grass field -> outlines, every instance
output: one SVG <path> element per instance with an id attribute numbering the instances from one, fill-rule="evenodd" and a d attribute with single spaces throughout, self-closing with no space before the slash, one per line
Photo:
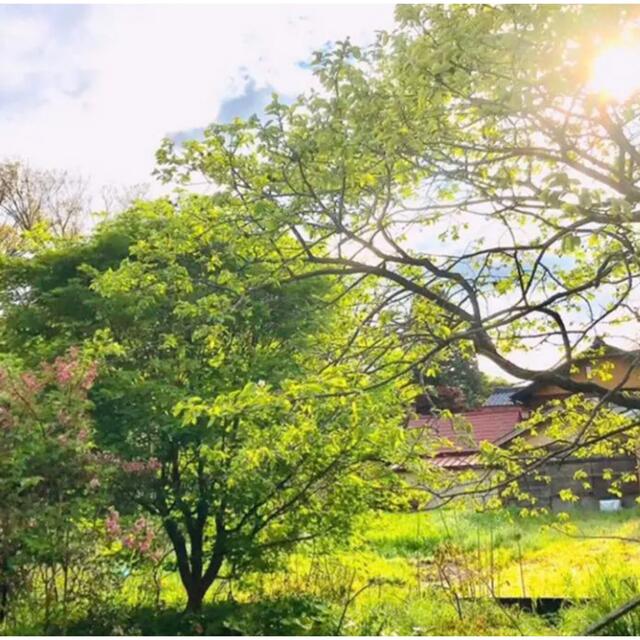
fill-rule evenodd
<path id="1" fill-rule="evenodd" d="M 307 545 L 288 558 L 279 570 L 248 575 L 241 580 L 221 581 L 212 591 L 202 616 L 184 616 L 184 595 L 175 572 L 164 573 L 159 610 L 150 599 L 149 577 L 132 575 L 123 592 L 109 602 L 104 610 L 94 609 L 86 617 L 66 622 L 59 632 L 82 634 L 172 635 L 176 634 L 335 635 L 580 635 L 590 624 L 640 592 L 640 510 L 633 509 L 615 513 L 573 511 L 569 523 L 556 516 L 522 518 L 507 510 L 494 513 L 443 510 L 426 513 L 376 513 L 361 520 L 358 533 L 338 546 Z M 539 615 L 501 604 L 499 597 L 567 598 L 566 606 L 553 615 Z M 640 612 L 631 614 L 607 631 L 619 635 L 640 634 Z M 39 628 L 26 626 L 6 631 L 17 633 L 37 633 Z"/>
<path id="2" fill-rule="evenodd" d="M 456 511 L 439 511 L 427 513 L 379 513 L 363 521 L 360 534 L 340 551 L 327 555 L 309 550 L 292 558 L 285 572 L 252 578 L 242 591 L 244 596 L 257 590 L 266 598 L 305 593 L 338 608 L 344 616 L 340 632 L 354 634 L 549 634 L 578 633 L 617 605 L 636 594 L 640 579 L 640 513 L 635 509 L 609 514 L 577 510 L 566 522 L 562 517 L 522 518 L 509 511 L 482 514 Z M 498 605 L 497 597 L 561 597 L 575 602 L 552 617 L 543 617 Z M 632 614 L 617 630 L 621 633 L 637 632 L 638 621 Z M 616 538 L 637 538 L 636 542 Z"/>
<path id="3" fill-rule="evenodd" d="M 433 557 L 447 543 L 465 557 L 473 557 L 486 575 L 488 563 L 494 562 L 493 591 L 497 596 L 560 597 L 590 597 L 594 580 L 618 566 L 624 569 L 625 576 L 640 578 L 640 512 L 634 509 L 608 514 L 589 511 L 576 511 L 567 522 L 556 516 L 541 518 L 522 518 L 507 510 L 492 515 L 450 511 L 403 514 L 380 514 L 371 518 L 363 538 L 364 545 L 380 556 L 388 558 L 403 558 L 413 565 L 416 559 Z M 637 542 L 609 538 L 636 538 Z"/>

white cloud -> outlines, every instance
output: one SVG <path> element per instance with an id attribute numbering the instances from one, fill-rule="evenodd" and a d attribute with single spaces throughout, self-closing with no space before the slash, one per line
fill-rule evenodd
<path id="1" fill-rule="evenodd" d="M 222 101 L 242 93 L 247 76 L 253 78 L 257 89 L 270 85 L 281 94 L 296 94 L 306 89 L 312 81 L 311 73 L 298 65 L 328 41 L 351 35 L 354 41 L 371 41 L 375 30 L 391 26 L 393 9 L 389 6 L 162 6 L 91 6 L 71 38 L 47 22 L 42 15 L 28 14 L 4 21 L 0 30 L 0 89 L 14 91 L 29 89 L 28 78 L 36 74 L 44 75 L 36 101 L 18 109 L 0 111 L 0 138 L 3 142 L 3 155 L 23 157 L 36 165 L 81 171 L 96 183 L 132 183 L 148 180 L 154 165 L 154 154 L 162 137 L 171 132 L 203 126 L 214 120 Z M 84 92 L 73 91 L 75 79 L 84 75 L 90 80 Z"/>
<path id="2" fill-rule="evenodd" d="M 0 90 L 5 91 L 24 90 L 30 74 L 38 70 L 38 66 L 34 58 L 33 51 L 44 46 L 48 39 L 48 24 L 44 20 L 18 16 L 13 19 L 5 19 L 0 22 Z"/>

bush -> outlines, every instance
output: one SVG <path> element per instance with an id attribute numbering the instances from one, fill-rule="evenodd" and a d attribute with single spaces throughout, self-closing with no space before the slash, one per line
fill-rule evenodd
<path id="1" fill-rule="evenodd" d="M 65 635 L 139 635 L 150 636 L 211 635 L 228 636 L 251 635 L 330 635 L 336 627 L 337 619 L 332 609 L 316 599 L 290 597 L 253 603 L 237 603 L 232 601 L 205 605 L 199 614 L 188 613 L 181 609 L 167 609 L 160 611 L 150 607 L 102 611 L 97 616 L 93 614 L 67 627 Z"/>

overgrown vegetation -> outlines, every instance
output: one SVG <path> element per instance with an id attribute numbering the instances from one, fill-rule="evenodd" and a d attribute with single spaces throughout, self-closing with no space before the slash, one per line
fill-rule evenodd
<path id="1" fill-rule="evenodd" d="M 269 265 L 278 258 L 249 235 L 237 238 L 224 213 L 207 199 L 193 197 L 184 199 L 177 209 L 165 202 L 142 206 L 99 228 L 90 240 L 9 262 L 5 268 L 4 341 L 13 352 L 31 363 L 57 349 L 79 343 L 101 360 L 102 371 L 92 390 L 94 439 L 91 451 L 103 475 L 94 481 L 113 506 L 108 513 L 96 503 L 96 515 L 106 518 L 107 536 L 144 556 L 162 552 L 152 546 L 161 528 L 172 548 L 191 611 L 197 611 L 213 583 L 270 563 L 281 552 L 309 539 L 347 535 L 353 517 L 401 483 L 391 467 L 406 458 L 403 428 L 407 381 L 402 379 L 364 394 L 364 387 L 375 385 L 379 375 L 365 369 L 373 359 L 388 370 L 400 366 L 393 355 L 368 353 L 351 363 L 336 363 L 333 357 L 343 341 L 338 332 L 358 318 L 358 302 L 336 282 L 299 280 L 285 284 L 276 280 Z M 22 433 L 24 427 L 8 405 L 6 433 Z M 360 340 L 394 341 L 379 327 L 362 332 Z M 44 386 L 48 383 L 25 371 L 22 386 Z M 57 412 L 55 420 L 82 429 L 72 415 Z M 133 533 L 120 522 L 123 513 L 136 521 Z M 286 240 L 278 251 L 288 252 Z M 49 482 L 38 477 L 39 487 Z"/>
<path id="2" fill-rule="evenodd" d="M 637 456 L 640 439 L 637 351 L 622 377 L 602 358 L 580 378 L 574 365 L 594 336 L 622 327 L 628 337 L 638 329 L 634 293 L 640 277 L 640 152 L 637 142 L 640 102 L 631 98 L 613 101 L 590 90 L 585 66 L 597 39 L 612 33 L 630 36 L 634 10 L 623 7 L 488 5 L 400 6 L 396 26 L 365 51 L 347 40 L 316 54 L 312 64 L 318 87 L 287 105 L 276 97 L 261 117 L 210 126 L 198 140 L 163 143 L 157 155 L 159 178 L 176 186 L 170 197 L 127 205 L 125 212 L 81 234 L 82 187 L 64 174 L 35 172 L 17 163 L 0 164 L 0 592 L 0 622 L 5 633 L 162 634 L 522 634 L 578 632 L 637 590 L 638 522 L 635 509 L 609 516 L 577 512 L 573 523 L 546 513 L 520 485 L 522 478 L 543 482 L 546 461 Z M 508 373 L 555 391 L 508 447 L 484 442 L 478 454 L 480 471 L 445 471 L 433 458 L 447 443 L 432 428 L 407 429 L 420 395 L 434 415 L 479 404 L 489 389 L 476 364 L 481 355 Z M 565 365 L 548 370 L 514 356 L 552 345 Z M 621 484 L 637 484 L 637 471 L 606 472 L 610 493 L 622 495 Z M 529 599 L 561 597 L 563 606 L 545 615 Z M 197 177 L 214 183 L 208 195 L 178 188 Z M 611 628 L 635 633 L 639 614 L 630 613 Z M 588 475 L 578 468 L 571 485 L 590 489 Z M 578 500 L 568 486 L 557 493 L 569 505 Z M 528 598 L 529 612 L 504 598 Z M 506 503 L 527 505 L 520 513 L 506 509 Z M 466 511 L 451 509 L 464 494 Z M 437 506 L 432 514 L 408 509 Z"/>
<path id="3" fill-rule="evenodd" d="M 150 579 L 149 568 L 128 577 L 123 592 L 86 615 L 77 610 L 65 624 L 53 622 L 48 631 L 78 634 L 202 634 L 385 635 L 511 634 L 542 635 L 580 634 L 593 622 L 630 598 L 640 585 L 640 544 L 633 542 L 573 537 L 579 534 L 633 537 L 640 533 L 636 510 L 613 514 L 576 511 L 569 527 L 561 517 L 523 518 L 514 512 L 486 513 L 447 510 L 433 513 L 380 513 L 364 517 L 355 535 L 337 548 L 308 543 L 282 563 L 279 569 L 247 574 L 214 589 L 198 614 L 184 614 L 185 598 L 169 562 L 164 564 L 159 603 L 153 602 L 145 586 Z M 532 598 L 561 598 L 565 601 L 556 612 L 541 616 L 499 599 L 521 597 Z M 24 608 L 14 622 L 5 622 L 5 631 L 20 633 L 43 631 L 37 616 Z M 608 633 L 633 634 L 638 626 L 638 614 L 631 613 L 607 629 Z"/>

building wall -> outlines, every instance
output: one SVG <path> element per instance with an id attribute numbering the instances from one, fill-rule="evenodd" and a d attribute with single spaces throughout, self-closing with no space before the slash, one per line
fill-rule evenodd
<path id="1" fill-rule="evenodd" d="M 640 495 L 640 483 L 637 476 L 639 462 L 635 456 L 612 458 L 594 458 L 583 460 L 572 459 L 562 462 L 553 462 L 543 466 L 540 473 L 551 477 L 551 482 L 547 484 L 536 480 L 530 475 L 521 480 L 520 484 L 522 488 L 537 499 L 537 506 L 543 506 L 555 511 L 569 510 L 574 504 L 585 507 L 599 508 L 599 500 L 614 499 L 620 497 L 608 492 L 612 481 L 604 479 L 605 470 L 613 470 L 613 477 L 617 478 L 622 474 L 629 472 L 636 474 L 634 480 L 621 485 L 622 499 L 623 506 L 633 506 Z M 560 499 L 560 492 L 564 489 L 569 489 L 581 499 L 578 503 L 570 503 Z M 587 474 L 586 481 L 590 484 L 590 488 L 585 488 L 580 480 L 573 479 L 577 470 L 584 470 Z"/>
<path id="2" fill-rule="evenodd" d="M 530 507 L 544 507 L 554 512 L 568 511 L 576 507 L 599 509 L 599 501 L 621 498 L 623 508 L 637 505 L 636 499 L 640 497 L 640 482 L 638 478 L 638 459 L 634 456 L 622 456 L 614 458 L 570 459 L 565 461 L 548 463 L 540 468 L 539 474 L 551 477 L 550 483 L 535 480 L 531 472 L 518 481 L 521 489 L 537 499 L 534 506 L 528 501 L 520 503 L 513 502 L 509 504 Z M 621 474 L 631 473 L 635 474 L 634 480 L 621 484 L 622 497 L 609 493 L 611 481 L 604 478 L 605 470 L 612 470 L 614 479 L 620 478 Z M 442 496 L 457 495 L 465 488 L 471 489 L 477 486 L 474 482 L 466 483 L 460 482 L 447 491 L 442 491 Z M 580 500 L 574 503 L 565 501 L 560 498 L 560 492 L 565 489 L 570 489 Z M 584 488 L 583 481 L 574 479 L 574 474 L 579 470 L 586 472 L 585 481 L 590 484 L 590 488 Z M 488 499 L 497 495 L 496 491 L 489 491 L 484 494 L 476 494 L 472 499 Z M 427 502 L 432 509 L 441 502 L 431 497 Z M 405 478 L 412 485 L 418 486 L 416 479 L 407 474 Z M 459 474 L 469 470 L 455 469 L 453 474 Z"/>

